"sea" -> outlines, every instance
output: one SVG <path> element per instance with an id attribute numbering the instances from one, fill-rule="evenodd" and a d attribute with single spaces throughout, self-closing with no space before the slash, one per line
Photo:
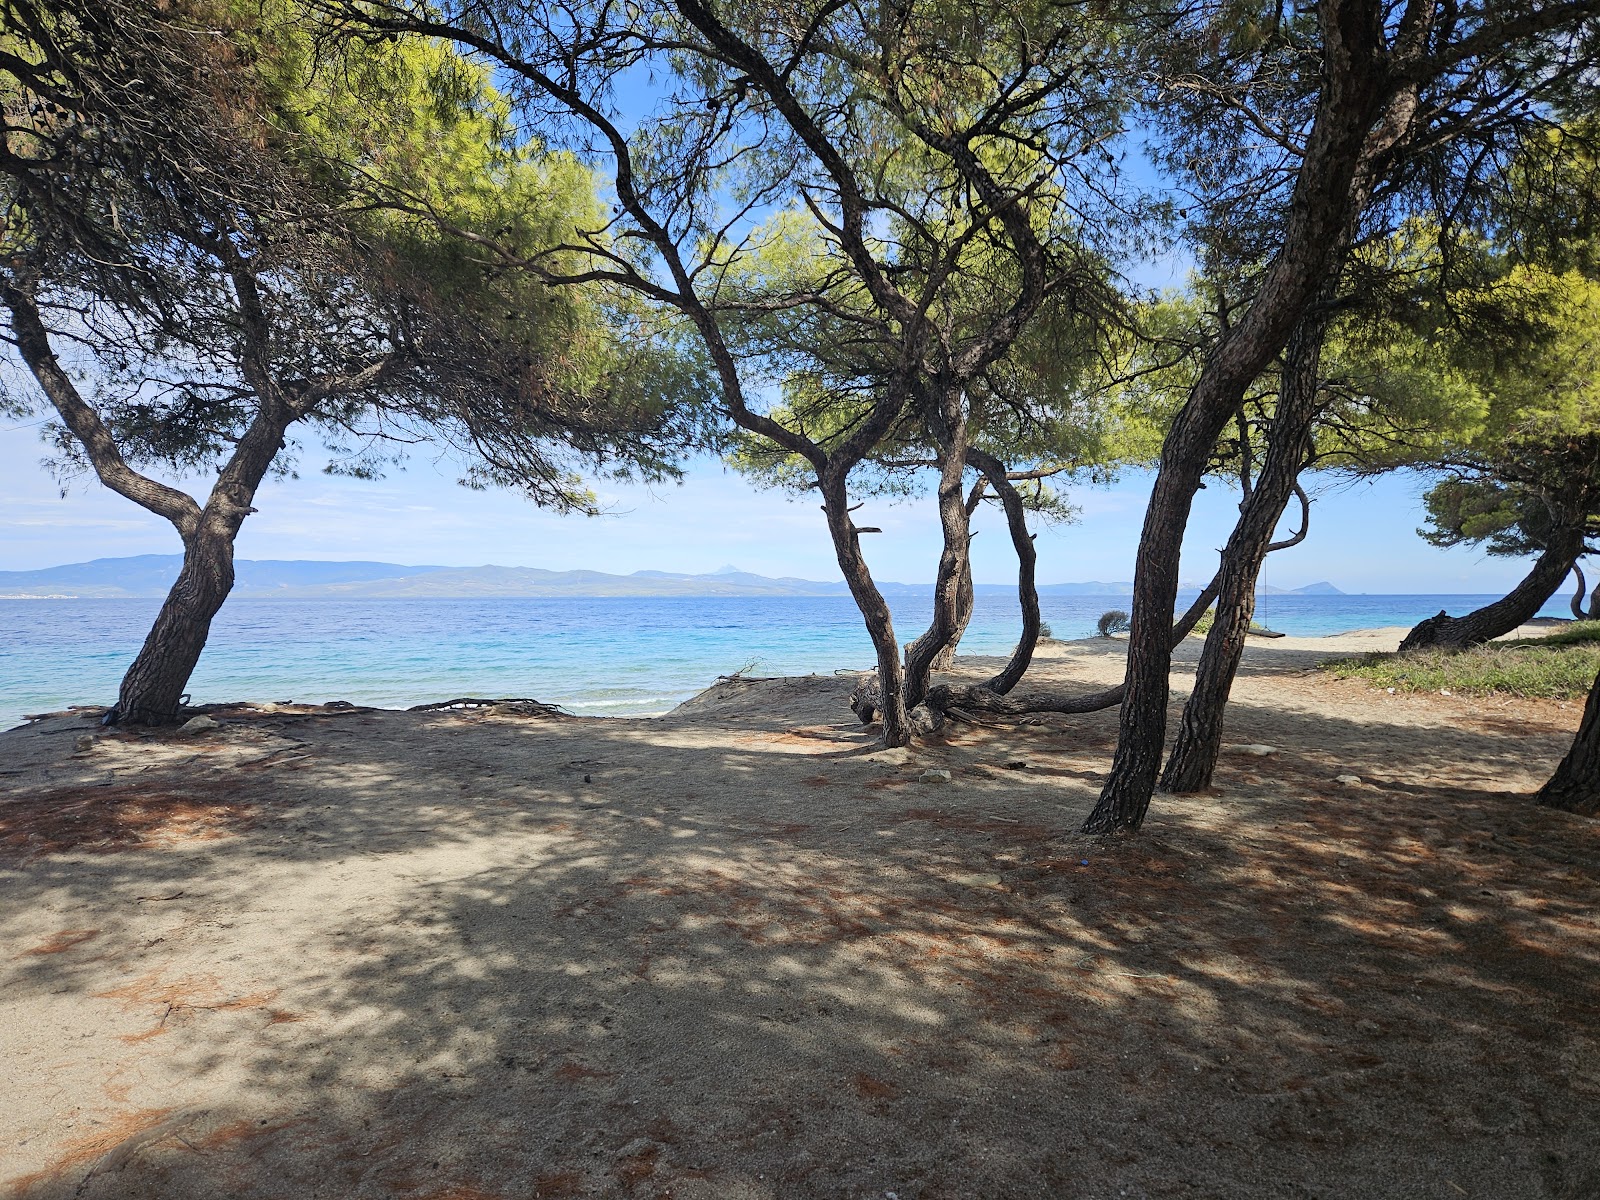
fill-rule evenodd
<path id="1" fill-rule="evenodd" d="M 634 716 L 663 713 L 728 674 L 794 675 L 868 669 L 874 656 L 859 614 L 849 597 L 612 597 L 576 599 L 231 599 L 220 612 L 190 686 L 191 702 L 295 700 L 400 707 L 461 697 L 531 697 L 583 715 Z M 32 713 L 111 701 L 160 604 L 156 599 L 0 600 L 0 728 L 10 728 Z M 1256 621 L 1288 635 L 1317 636 L 1382 626 L 1410 625 L 1443 609 L 1459 616 L 1497 597 L 1468 595 L 1284 595 L 1259 598 Z M 961 652 L 1004 655 L 1015 643 L 1021 626 L 1014 598 L 981 594 Z M 1056 639 L 1090 637 L 1102 612 L 1128 606 L 1123 597 L 1042 596 L 1042 614 Z M 908 642 L 925 627 L 931 612 L 931 594 L 891 600 L 898 639 Z M 1568 615 L 1566 598 L 1556 597 L 1544 615 Z"/>

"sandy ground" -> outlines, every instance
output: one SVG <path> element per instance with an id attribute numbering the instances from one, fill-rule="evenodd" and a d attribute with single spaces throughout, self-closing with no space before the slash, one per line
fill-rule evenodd
<path id="1" fill-rule="evenodd" d="M 1229 741 L 1277 747 L 1269 758 L 1229 751 L 1210 797 L 1158 798 L 1142 837 L 1102 848 L 1076 836 L 1109 761 L 1115 713 L 975 730 L 908 751 L 878 751 L 844 707 L 850 676 L 725 684 L 658 720 L 539 718 L 509 712 L 235 711 L 202 737 L 106 733 L 81 716 L 49 719 L 0 736 L 0 1194 L 31 1200 L 115 1197 L 692 1198 L 1325 1197 L 1600 1197 L 1600 824 L 1528 804 L 1577 726 L 1578 705 L 1383 694 L 1312 670 L 1322 654 L 1394 646 L 1398 630 L 1370 634 L 1252 643 L 1231 710 Z M 1033 678 L 1098 685 L 1120 677 L 1120 643 L 1051 645 Z"/>

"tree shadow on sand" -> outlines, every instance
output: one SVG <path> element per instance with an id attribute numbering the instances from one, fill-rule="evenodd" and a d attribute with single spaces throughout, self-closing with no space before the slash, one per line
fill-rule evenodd
<path id="1" fill-rule="evenodd" d="M 73 1130 L 41 1104 L 9 1184 L 18 1197 L 481 1197 L 1586 1196 L 1600 1194 L 1598 877 L 1594 825 L 1467 782 L 1338 789 L 1309 748 L 1329 747 L 1379 782 L 1394 742 L 1358 760 L 1366 725 L 1243 705 L 1231 724 L 1292 733 L 1278 762 L 1224 763 L 1221 796 L 1161 799 L 1142 838 L 1102 847 L 1075 836 L 1107 760 L 1114 713 L 1027 729 L 968 729 L 910 756 L 876 752 L 851 724 L 747 708 L 642 723 L 359 714 L 294 726 L 306 758 L 250 776 L 229 768 L 242 816 L 215 837 L 126 852 L 36 852 L 6 873 L 4 1009 L 37 1024 L 23 1068 L 85 1096 Z M 1478 731 L 1469 741 L 1484 765 L 1526 750 L 1527 739 Z M 952 770 L 952 786 L 918 783 L 928 765 Z M 1422 726 L 1404 734 L 1422 754 L 1434 733 Z M 94 1039 L 57 1026 L 74 1015 Z"/>

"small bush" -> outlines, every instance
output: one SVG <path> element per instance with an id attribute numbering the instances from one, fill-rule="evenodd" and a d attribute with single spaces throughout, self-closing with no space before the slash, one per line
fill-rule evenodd
<path id="1" fill-rule="evenodd" d="M 1039 625 L 1038 634 L 1038 640 L 1042 641 L 1053 639 L 1053 634 L 1052 629 L 1048 623 L 1041 621 Z"/>
<path id="2" fill-rule="evenodd" d="M 1110 610 L 1103 613 L 1099 618 L 1097 627 L 1100 637 L 1109 637 L 1113 634 L 1128 631 L 1130 627 L 1129 613 L 1119 610 Z"/>
<path id="3" fill-rule="evenodd" d="M 1204 638 L 1209 632 L 1215 620 L 1215 607 L 1211 606 L 1203 613 L 1192 629 L 1189 636 Z"/>

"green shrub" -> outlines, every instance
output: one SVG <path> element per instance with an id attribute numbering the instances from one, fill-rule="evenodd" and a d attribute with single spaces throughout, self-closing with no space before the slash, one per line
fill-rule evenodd
<path id="1" fill-rule="evenodd" d="M 1215 620 L 1215 605 L 1205 611 L 1198 620 L 1191 631 L 1189 636 L 1203 637 L 1208 634 Z"/>
<path id="2" fill-rule="evenodd" d="M 1130 624 L 1129 614 L 1120 610 L 1110 610 L 1103 613 L 1099 618 L 1097 627 L 1100 637 L 1110 637 L 1113 633 L 1125 632 L 1129 630 Z"/>

